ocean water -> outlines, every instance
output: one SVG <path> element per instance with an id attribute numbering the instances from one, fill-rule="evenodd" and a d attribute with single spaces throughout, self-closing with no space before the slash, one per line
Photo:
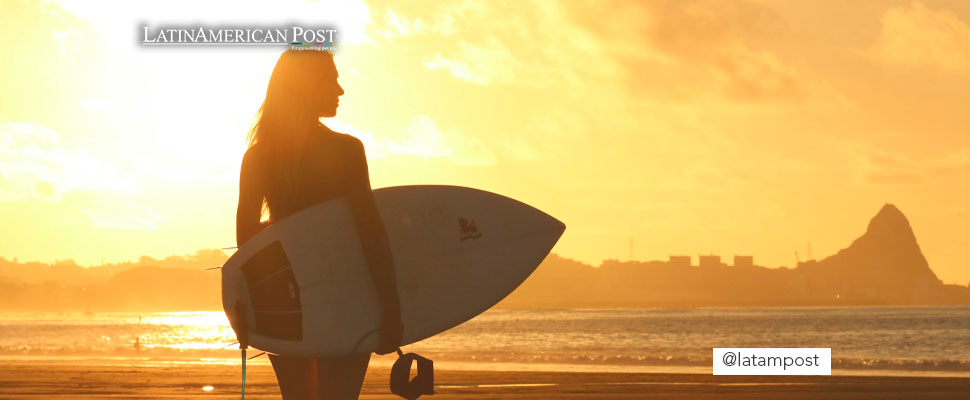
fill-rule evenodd
<path id="1" fill-rule="evenodd" d="M 492 310 L 442 334 L 404 348 L 437 361 L 469 368 L 691 372 L 710 372 L 712 347 L 831 347 L 834 373 L 869 374 L 970 376 L 970 307 L 808 307 L 802 308 L 592 309 L 544 310 Z M 0 313 L 0 359 L 143 363 L 237 363 L 239 355 L 234 336 L 222 312 L 173 312 L 169 313 L 45 313 Z M 377 363 L 393 361 L 386 356 Z M 266 362 L 266 356 L 252 362 Z"/>

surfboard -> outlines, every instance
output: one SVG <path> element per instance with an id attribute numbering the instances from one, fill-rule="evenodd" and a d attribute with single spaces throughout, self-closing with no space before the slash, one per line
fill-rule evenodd
<path id="1" fill-rule="evenodd" d="M 419 185 L 381 188 L 373 192 L 392 250 L 400 299 L 404 346 L 430 337 L 458 325 L 489 309 L 519 286 L 545 258 L 565 230 L 564 223 L 522 202 L 487 191 L 457 186 Z M 306 208 L 272 224 L 240 246 L 221 268 L 223 306 L 232 323 L 246 323 L 249 343 L 254 348 L 281 355 L 314 357 L 376 351 L 378 343 L 381 309 L 347 200 L 342 197 Z M 245 316 L 234 319 L 237 301 L 245 306 Z"/>

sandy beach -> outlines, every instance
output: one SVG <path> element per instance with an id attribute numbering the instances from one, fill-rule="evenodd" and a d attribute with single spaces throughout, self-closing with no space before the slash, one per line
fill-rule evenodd
<path id="1" fill-rule="evenodd" d="M 955 399 L 970 393 L 970 378 L 892 377 L 730 377 L 699 374 L 555 372 L 518 372 L 449 370 L 438 367 L 436 371 L 436 394 L 432 398 L 440 400 L 453 399 L 774 399 Z M 0 365 L 0 399 L 198 399 L 239 399 L 239 367 L 231 365 L 146 366 L 140 365 L 70 365 L 47 363 L 9 361 Z M 280 399 L 271 366 L 251 365 L 247 378 L 247 399 Z M 361 399 L 398 399 L 388 389 L 389 370 L 385 367 L 371 367 L 362 392 Z"/>

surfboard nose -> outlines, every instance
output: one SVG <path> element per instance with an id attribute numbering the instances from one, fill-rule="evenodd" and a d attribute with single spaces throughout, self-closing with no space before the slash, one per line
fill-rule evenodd
<path id="1" fill-rule="evenodd" d="M 551 216 L 547 216 L 553 221 L 550 222 L 554 229 L 552 230 L 559 232 L 560 236 L 565 231 L 566 227 L 565 223 Z"/>
<path id="2" fill-rule="evenodd" d="M 527 204 L 519 202 L 519 204 L 529 208 L 535 219 L 531 221 L 521 221 L 525 224 L 531 224 L 543 231 L 554 232 L 560 235 L 564 232 L 566 227 L 565 223 L 545 212 L 539 209 Z"/>
<path id="3" fill-rule="evenodd" d="M 563 234 L 566 227 L 565 223 L 545 212 L 527 204 L 512 200 L 518 203 L 519 211 L 512 218 L 516 227 L 509 231 L 517 231 L 516 235 L 523 241 L 532 244 L 518 250 L 523 254 L 534 253 L 540 260 L 546 257 L 552 250 Z"/>
<path id="4" fill-rule="evenodd" d="M 543 212 L 541 212 L 543 216 L 541 224 L 543 228 L 544 234 L 540 234 L 540 236 L 545 236 L 548 247 L 545 251 L 547 253 L 551 252 L 556 243 L 558 243 L 566 228 L 565 224 L 561 221 Z"/>
<path id="5" fill-rule="evenodd" d="M 535 225 L 541 226 L 541 230 L 554 238 L 553 241 L 553 245 L 558 242 L 565 230 L 566 226 L 563 222 L 546 213 L 539 211 L 542 215 L 540 222 Z M 551 245 L 549 249 L 551 251 Z"/>
<path id="6" fill-rule="evenodd" d="M 491 195 L 501 197 L 506 206 L 502 208 L 501 217 L 512 225 L 505 228 L 509 236 L 542 237 L 541 242 L 547 245 L 544 252 L 549 252 L 561 237 L 566 227 L 565 223 L 545 212 L 531 205 L 508 197 L 492 194 Z"/>

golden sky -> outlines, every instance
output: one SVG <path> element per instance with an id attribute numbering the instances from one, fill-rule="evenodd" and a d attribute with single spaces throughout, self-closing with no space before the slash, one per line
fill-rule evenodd
<path id="1" fill-rule="evenodd" d="M 271 6 L 232 1 L 105 2 L 0 0 L 0 208 L 0 257 L 48 261 L 71 258 L 85 265 L 181 254 L 234 244 L 234 215 L 245 132 L 260 102 L 279 49 L 248 47 L 223 49 L 142 47 L 137 44 L 140 24 L 335 24 L 339 33 L 338 67 L 346 94 L 330 127 L 362 138 L 368 151 L 373 185 L 452 184 L 490 190 L 528 203 L 566 222 L 567 231 L 553 252 L 596 265 L 604 258 L 629 259 L 631 238 L 636 260 L 665 259 L 671 254 L 754 255 L 757 265 L 793 266 L 796 250 L 804 260 L 809 242 L 815 259 L 830 255 L 864 232 L 869 219 L 888 201 L 907 215 L 930 266 L 945 283 L 968 284 L 970 273 L 970 1 L 688 1 L 278 2 Z"/>

